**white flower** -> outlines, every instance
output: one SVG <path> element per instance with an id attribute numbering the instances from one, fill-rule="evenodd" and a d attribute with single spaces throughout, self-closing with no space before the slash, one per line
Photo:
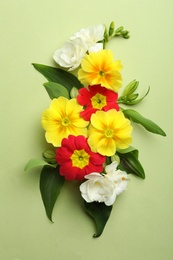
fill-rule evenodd
<path id="1" fill-rule="evenodd" d="M 117 168 L 117 162 L 110 163 L 112 164 L 106 166 L 105 170 L 107 174 L 102 174 L 94 172 L 85 176 L 88 180 L 81 184 L 80 187 L 81 194 L 85 201 L 89 203 L 95 201 L 99 202 L 103 202 L 108 206 L 112 205 L 115 202 L 116 196 L 123 192 L 126 188 L 128 179 L 127 174 L 126 172 L 119 170 L 115 169 Z"/>
<path id="2" fill-rule="evenodd" d="M 118 195 L 123 192 L 126 188 L 128 180 L 129 180 L 128 177 L 127 173 L 124 171 L 118 170 L 116 169 L 118 165 L 119 164 L 115 161 L 113 162 L 109 165 L 106 166 L 105 170 L 107 174 L 106 176 L 112 179 L 112 181 L 116 184 L 116 188 L 115 189 L 116 195 Z"/>
<path id="3" fill-rule="evenodd" d="M 87 46 L 87 50 L 90 52 L 96 52 L 104 48 L 102 43 L 97 43 L 102 40 L 103 40 L 104 36 L 104 32 L 105 28 L 102 24 L 98 24 L 100 25 L 90 27 L 85 29 L 81 29 L 80 31 L 75 33 L 74 35 L 69 38 L 72 40 L 73 40 L 77 38 L 81 38 L 85 43 Z"/>
<path id="4" fill-rule="evenodd" d="M 85 56 L 87 49 L 87 48 L 85 44 L 80 38 L 77 38 L 72 41 L 67 41 L 61 49 L 56 50 L 53 56 L 54 60 L 62 67 L 70 69 L 68 71 L 76 69 L 80 64 L 81 63 L 81 59 Z"/>
<path id="5" fill-rule="evenodd" d="M 74 35 L 70 37 L 70 40 L 66 42 L 62 48 L 55 51 L 53 57 L 56 63 L 57 63 L 62 67 L 70 69 L 68 70 L 70 71 L 75 69 L 79 66 L 80 66 L 82 58 L 84 57 L 87 51 L 90 52 L 96 52 L 102 49 L 103 49 L 103 45 L 104 44 L 97 42 L 103 40 L 104 36 L 104 26 L 100 24 L 99 25 L 80 30 L 80 31 L 75 33 Z"/>

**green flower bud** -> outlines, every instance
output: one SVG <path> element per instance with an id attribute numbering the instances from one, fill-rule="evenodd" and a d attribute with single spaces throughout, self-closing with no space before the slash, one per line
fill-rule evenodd
<path id="1" fill-rule="evenodd" d="M 108 42 L 109 40 L 108 33 L 107 32 L 107 28 L 105 26 L 104 37 L 105 42 Z"/>
<path id="2" fill-rule="evenodd" d="M 111 156 L 111 162 L 112 162 L 116 161 L 118 164 L 119 166 L 120 162 L 120 159 L 118 155 L 114 154 L 115 155 Z"/>
<path id="3" fill-rule="evenodd" d="M 112 36 L 114 32 L 115 26 L 114 27 L 114 22 L 112 21 L 109 28 L 109 36 Z"/>
<path id="4" fill-rule="evenodd" d="M 125 30 L 121 32 L 121 36 L 126 39 L 128 39 L 130 37 L 129 32 L 130 31 Z"/>
<path id="5" fill-rule="evenodd" d="M 133 101 L 140 95 L 136 93 L 137 94 L 132 94 L 128 95 L 128 100 L 131 101 Z"/>
<path id="6" fill-rule="evenodd" d="M 129 96 L 131 94 L 138 88 L 139 82 L 135 80 L 134 80 L 128 84 L 125 89 L 123 93 L 123 96 Z"/>
<path id="7" fill-rule="evenodd" d="M 105 24 L 104 27 L 105 25 L 104 36 L 107 35 L 107 28 Z"/>
<path id="8" fill-rule="evenodd" d="M 126 34 L 128 35 L 124 35 L 123 38 L 128 39 L 130 38 L 130 35 Z"/>
<path id="9" fill-rule="evenodd" d="M 117 28 L 115 32 L 115 34 L 117 34 L 123 31 L 124 27 L 122 26 L 118 28 Z"/>
<path id="10" fill-rule="evenodd" d="M 78 94 L 78 89 L 76 87 L 72 87 L 72 88 L 70 92 L 70 97 L 72 98 L 76 98 Z"/>
<path id="11" fill-rule="evenodd" d="M 54 151 L 50 150 L 47 150 L 42 153 L 43 157 L 46 161 L 47 162 L 53 164 L 55 164 L 56 163 L 55 156 L 56 155 Z"/>
<path id="12" fill-rule="evenodd" d="M 126 30 L 125 30 L 121 32 L 121 35 L 124 36 L 128 35 L 130 33 Z"/>

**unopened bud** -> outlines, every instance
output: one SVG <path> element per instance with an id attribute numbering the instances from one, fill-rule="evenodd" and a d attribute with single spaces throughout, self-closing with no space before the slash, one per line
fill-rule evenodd
<path id="1" fill-rule="evenodd" d="M 115 26 L 114 27 L 114 22 L 112 21 L 109 28 L 109 36 L 112 36 L 114 32 Z"/>
<path id="2" fill-rule="evenodd" d="M 50 150 L 45 150 L 47 151 L 44 151 L 42 155 L 43 155 L 43 157 L 47 162 L 52 164 L 56 163 L 55 156 L 56 155 L 54 151 Z"/>
<path id="3" fill-rule="evenodd" d="M 124 28 L 122 25 L 121 27 L 117 28 L 117 30 L 115 32 L 116 34 L 122 32 Z"/>
<path id="4" fill-rule="evenodd" d="M 128 100 L 131 101 L 133 101 L 140 95 L 136 93 L 137 94 L 132 94 L 128 95 Z"/>
<path id="5" fill-rule="evenodd" d="M 129 33 L 129 31 L 125 30 L 121 32 L 121 34 L 123 37 L 128 35 Z"/>
<path id="6" fill-rule="evenodd" d="M 78 89 L 76 87 L 72 87 L 72 88 L 70 92 L 70 97 L 72 98 L 76 98 L 78 94 Z"/>
<path id="7" fill-rule="evenodd" d="M 118 155 L 114 154 L 115 155 L 111 156 L 111 160 L 112 162 L 116 161 L 118 164 L 119 166 L 120 160 L 120 159 Z"/>
<path id="8" fill-rule="evenodd" d="M 128 84 L 125 89 L 123 93 L 123 96 L 129 96 L 130 95 L 138 88 L 139 82 L 135 80 L 134 80 Z"/>
<path id="9" fill-rule="evenodd" d="M 124 35 L 123 38 L 128 39 L 130 38 L 130 35 L 128 34 L 126 35 Z"/>
<path id="10" fill-rule="evenodd" d="M 107 28 L 105 26 L 104 37 L 105 42 L 108 42 L 109 40 L 108 33 L 107 32 Z"/>

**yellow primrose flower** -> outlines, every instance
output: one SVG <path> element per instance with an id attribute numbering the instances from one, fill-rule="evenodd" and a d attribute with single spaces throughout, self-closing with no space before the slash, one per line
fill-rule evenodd
<path id="1" fill-rule="evenodd" d="M 121 86 L 122 82 L 122 77 L 120 73 L 120 71 L 122 68 L 121 62 L 119 60 L 114 62 L 113 58 L 113 54 L 111 50 L 104 50 L 106 49 L 95 52 L 90 52 L 92 53 L 86 55 L 82 60 L 81 65 L 81 69 L 79 69 L 78 73 L 78 77 L 82 84 L 87 85 L 96 85 L 100 84 L 101 86 L 114 91 L 117 92 Z"/>
<path id="2" fill-rule="evenodd" d="M 86 137 L 87 135 L 87 128 L 88 122 L 84 120 L 84 119 L 80 117 L 80 112 L 83 111 L 83 107 L 78 104 L 75 98 L 73 99 L 68 100 L 67 98 L 60 96 L 62 97 L 56 98 L 58 99 L 53 99 L 50 105 L 50 108 L 44 111 L 42 115 L 42 127 L 46 130 L 45 137 L 48 143 L 52 143 L 55 147 L 59 147 L 61 146 L 61 142 L 63 138 L 67 138 L 70 134 L 75 136 L 82 135 Z"/>
<path id="3" fill-rule="evenodd" d="M 115 154 L 117 148 L 123 149 L 128 148 L 132 140 L 131 136 L 132 128 L 131 123 L 130 125 L 130 120 L 126 119 L 123 113 L 114 109 L 112 109 L 106 112 L 104 111 L 98 111 L 94 114 L 92 114 L 91 119 L 91 124 L 89 128 L 89 134 L 88 143 L 90 147 L 93 152 L 97 152 L 102 155 L 109 156 L 111 156 Z"/>

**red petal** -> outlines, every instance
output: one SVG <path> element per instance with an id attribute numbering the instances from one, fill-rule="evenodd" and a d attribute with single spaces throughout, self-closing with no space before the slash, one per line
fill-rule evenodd
<path id="1" fill-rule="evenodd" d="M 77 96 L 77 100 L 80 105 L 85 106 L 89 105 L 91 102 L 91 97 L 92 97 L 89 91 L 85 88 L 82 88 L 78 91 L 80 95 Z"/>

